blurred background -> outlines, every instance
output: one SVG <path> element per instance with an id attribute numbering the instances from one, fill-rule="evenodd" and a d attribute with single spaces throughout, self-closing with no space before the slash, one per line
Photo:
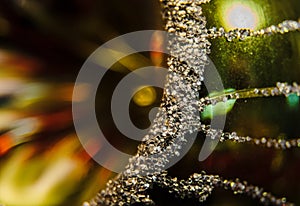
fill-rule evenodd
<path id="1" fill-rule="evenodd" d="M 74 130 L 72 116 L 72 92 L 76 77 L 83 63 L 94 50 L 110 39 L 129 32 L 148 29 L 163 29 L 158 1 L 122 0 L 88 0 L 84 1 L 74 0 L 2 0 L 0 4 L 0 205 L 13 206 L 37 206 L 78 205 L 96 195 L 98 190 L 104 188 L 106 182 L 116 174 L 98 165 L 83 149 Z M 239 178 L 262 187 L 278 196 L 285 196 L 291 201 L 300 204 L 300 151 L 296 149 L 285 151 L 277 151 L 247 144 L 243 145 L 228 143 L 219 144 L 213 155 L 203 162 L 198 162 L 197 158 L 203 141 L 203 134 L 200 134 L 190 152 L 183 159 L 170 169 L 170 175 L 185 178 L 194 172 L 205 170 L 211 174 L 218 174 L 227 178 Z M 279 81 L 292 83 L 294 81 L 300 83 L 300 32 L 230 43 L 223 39 L 212 40 L 211 57 L 221 75 L 226 89 L 235 90 L 258 87 L 273 86 Z M 238 100 L 227 113 L 226 131 L 235 131 L 240 135 L 249 135 L 253 137 L 270 137 L 286 139 L 300 137 L 300 123 L 299 98 L 294 96 L 263 99 Z M 209 4 L 204 5 L 203 10 L 208 22 L 208 27 L 223 26 L 227 30 L 237 27 L 246 27 L 257 29 L 279 23 L 286 19 L 297 20 L 300 16 L 300 2 L 296 0 L 283 1 L 275 0 L 214 0 Z M 106 137 L 116 148 L 129 154 L 135 153 L 138 142 L 127 138 L 118 131 L 111 117 L 110 104 L 112 93 L 120 80 L 133 70 L 150 65 L 165 66 L 166 55 L 149 52 L 130 56 L 115 64 L 106 75 L 97 92 L 96 107 L 98 122 Z M 137 92 L 131 102 L 129 112 L 133 122 L 139 128 L 148 128 L 150 124 L 148 116 L 150 110 L 159 105 L 163 89 L 148 87 Z M 204 205 L 258 205 L 257 201 L 234 195 L 218 188 Z M 151 193 L 158 205 L 199 205 L 196 199 L 180 200 L 175 199 L 165 191 L 155 187 Z M 88 89 L 82 86 L 82 96 L 77 97 L 74 101 L 82 101 Z M 203 121 L 208 123 L 212 117 L 203 115 Z M 161 42 L 154 39 L 152 46 L 160 46 Z M 106 161 L 119 161 L 114 158 Z"/>

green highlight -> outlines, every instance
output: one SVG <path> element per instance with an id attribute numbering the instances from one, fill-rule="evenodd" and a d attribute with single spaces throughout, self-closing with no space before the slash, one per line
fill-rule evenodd
<path id="1" fill-rule="evenodd" d="M 219 116 L 224 115 L 231 111 L 236 101 L 236 99 L 231 99 L 224 102 L 219 102 L 215 105 L 211 105 L 211 104 L 206 106 L 201 114 L 201 118 L 205 120 L 208 119 L 213 119 L 214 116 Z M 213 97 L 221 95 L 225 93 L 233 92 L 236 90 L 229 88 L 231 89 L 227 89 L 222 92 L 213 92 L 209 94 L 209 97 Z"/>
<path id="2" fill-rule="evenodd" d="M 291 94 L 287 97 L 287 101 L 288 105 L 292 108 L 296 108 L 299 104 L 299 96 L 296 95 L 298 94 Z"/>

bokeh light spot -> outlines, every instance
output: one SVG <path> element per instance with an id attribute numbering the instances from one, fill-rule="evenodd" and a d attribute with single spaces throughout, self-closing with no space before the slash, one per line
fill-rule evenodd
<path id="1" fill-rule="evenodd" d="M 138 90 L 133 97 L 133 102 L 139 106 L 147 106 L 151 105 L 155 102 L 156 98 L 156 92 L 154 88 L 152 87 L 143 87 L 143 88 Z"/>
<path id="2" fill-rule="evenodd" d="M 256 29 L 262 21 L 263 19 L 263 15 L 261 15 L 261 9 L 257 5 L 246 2 L 230 2 L 229 4 L 225 5 L 222 14 L 223 19 L 226 29 L 230 30 L 232 29 L 239 28 L 243 28 Z"/>

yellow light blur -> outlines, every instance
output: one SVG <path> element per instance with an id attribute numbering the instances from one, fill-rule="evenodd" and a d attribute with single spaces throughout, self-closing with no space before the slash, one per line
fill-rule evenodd
<path id="1" fill-rule="evenodd" d="M 20 142 L 22 138 L 28 137 L 38 131 L 41 125 L 41 123 L 38 118 L 30 117 L 21 119 L 18 120 L 13 122 L 14 127 L 16 127 L 8 132 L 11 136 L 16 137 L 17 137 Z"/>
<path id="2" fill-rule="evenodd" d="M 11 126 L 13 122 L 17 120 L 22 117 L 22 114 L 17 112 L 17 111 L 1 109 L 0 107 L 0 130 L 4 130 Z"/>
<path id="3" fill-rule="evenodd" d="M 253 30 L 258 28 L 258 27 L 264 20 L 264 16 L 261 8 L 256 4 L 250 1 L 242 1 L 244 2 L 236 1 L 233 2 L 231 1 L 221 7 L 222 9 L 222 15 L 224 27 L 228 30 L 234 29 L 237 28 L 248 28 Z"/>
<path id="4" fill-rule="evenodd" d="M 154 88 L 152 87 L 143 87 L 142 89 L 138 89 L 138 90 L 133 97 L 133 101 L 139 106 L 148 106 L 152 104 L 153 104 L 156 99 L 156 92 Z"/>
<path id="5" fill-rule="evenodd" d="M 66 137 L 51 148 L 43 153 L 37 153 L 39 152 L 34 145 L 23 145 L 12 152 L 10 157 L 4 160 L 4 164 L 0 167 L 0 201 L 5 205 L 22 205 L 26 206 L 49 205 L 63 205 L 62 203 L 72 192 L 74 188 L 79 187 L 88 170 L 88 166 L 81 156 L 79 151 L 80 145 L 76 136 L 71 135 Z"/>

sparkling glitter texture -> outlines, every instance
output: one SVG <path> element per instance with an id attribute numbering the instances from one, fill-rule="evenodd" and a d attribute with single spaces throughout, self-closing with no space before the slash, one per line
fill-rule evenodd
<path id="1" fill-rule="evenodd" d="M 130 205 L 136 203 L 142 203 L 146 205 L 156 205 L 147 192 L 155 185 L 166 189 L 171 193 L 180 198 L 193 197 L 198 198 L 200 203 L 205 201 L 215 187 L 220 187 L 231 191 L 235 194 L 243 194 L 248 195 L 266 205 L 293 205 L 284 198 L 278 198 L 258 187 L 253 186 L 244 181 L 237 180 L 227 180 L 217 175 L 208 175 L 204 172 L 191 175 L 186 181 L 170 177 L 164 169 L 171 158 L 181 155 L 181 149 L 189 140 L 188 135 L 199 131 L 206 133 L 211 137 L 221 136 L 221 141 L 229 140 L 240 143 L 245 142 L 277 149 L 286 149 L 300 146 L 300 139 L 284 140 L 263 137 L 259 139 L 239 136 L 234 132 L 225 132 L 221 130 L 212 129 L 209 125 L 201 125 L 199 112 L 202 112 L 205 106 L 234 99 L 268 97 L 293 94 L 299 96 L 300 90 L 298 84 L 289 85 L 285 83 L 279 83 L 274 87 L 233 91 L 213 97 L 199 98 L 198 92 L 203 81 L 205 66 L 208 62 L 207 56 L 210 52 L 210 46 L 209 39 L 225 37 L 228 42 L 238 39 L 242 40 L 252 37 L 261 37 L 265 35 L 286 33 L 299 30 L 300 26 L 299 22 L 287 20 L 279 24 L 255 32 L 249 28 L 237 29 L 227 32 L 222 28 L 207 29 L 200 5 L 204 3 L 209 3 L 209 0 L 161 0 L 163 18 L 165 22 L 165 28 L 171 37 L 168 43 L 172 56 L 168 58 L 169 71 L 164 89 L 164 94 L 160 108 L 150 132 L 144 137 L 143 142 L 139 145 L 137 154 L 130 159 L 125 171 L 107 183 L 107 187 L 89 202 L 85 202 L 83 206 L 112 205 Z"/>

